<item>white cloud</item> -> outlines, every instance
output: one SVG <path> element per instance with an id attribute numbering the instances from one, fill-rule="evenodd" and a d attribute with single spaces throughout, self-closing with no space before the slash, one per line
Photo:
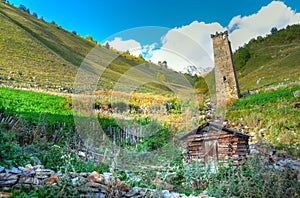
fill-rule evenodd
<path id="1" fill-rule="evenodd" d="M 153 43 L 149 45 L 144 45 L 142 48 L 142 53 L 143 55 L 146 60 L 150 60 L 153 55 L 154 52 L 157 45 L 158 45 L 157 43 Z"/>
<path id="2" fill-rule="evenodd" d="M 107 41 L 104 43 L 108 42 L 110 46 L 120 51 L 122 51 L 124 52 L 128 50 L 131 55 L 138 56 L 141 54 L 142 54 L 142 48 L 140 43 L 132 39 L 128 40 L 121 40 L 123 39 L 119 37 L 115 37 L 114 40 L 110 41 Z"/>
<path id="3" fill-rule="evenodd" d="M 155 43 L 142 46 L 140 43 L 134 40 L 123 40 L 119 36 L 112 41 L 109 41 L 109 44 L 116 49 L 123 51 L 129 50 L 130 53 L 137 56 L 142 53 L 145 58 L 155 63 L 159 61 L 167 61 L 169 66 L 178 71 L 182 71 L 185 66 L 194 65 L 200 67 L 209 67 L 213 66 L 213 56 L 212 41 L 209 34 L 226 30 L 218 23 L 213 23 L 207 24 L 203 22 L 195 21 L 188 25 L 171 29 L 167 33 L 161 40 L 162 44 L 162 48 L 156 49 L 159 44 Z M 250 39 L 255 38 L 260 35 L 263 36 L 270 33 L 271 27 L 283 28 L 289 25 L 300 23 L 300 13 L 297 13 L 282 2 L 278 1 L 273 1 L 269 4 L 261 8 L 257 13 L 247 16 L 241 16 L 241 15 L 233 17 L 227 27 L 230 33 L 229 36 L 231 41 L 232 49 L 234 50 L 248 42 Z"/>
<path id="4" fill-rule="evenodd" d="M 178 71 L 182 70 L 185 67 L 192 64 L 199 67 L 213 66 L 213 55 L 212 42 L 210 36 L 211 33 L 219 32 L 226 30 L 218 23 L 205 24 L 204 22 L 195 21 L 190 24 L 179 28 L 175 28 L 169 31 L 162 40 L 163 45 L 161 49 L 155 51 L 151 59 L 154 62 L 166 60 L 169 66 Z M 260 35 L 264 36 L 269 33 L 272 27 L 277 27 L 277 29 L 281 29 L 289 25 L 300 23 L 300 13 L 296 13 L 282 2 L 278 1 L 273 1 L 266 6 L 261 8 L 257 13 L 247 16 L 236 16 L 232 18 L 227 28 L 230 32 L 229 36 L 231 41 L 232 49 L 234 50 L 248 42 L 250 39 L 255 38 Z"/>
<path id="5" fill-rule="evenodd" d="M 191 65 L 195 65 L 201 67 L 207 67 L 213 65 L 212 45 L 211 41 L 210 34 L 215 33 L 217 31 L 223 31 L 224 29 L 220 24 L 216 23 L 206 24 L 202 22 L 195 21 L 190 24 L 179 28 L 175 28 L 169 31 L 162 39 L 162 45 L 161 49 L 154 51 L 151 61 L 155 62 L 162 61 L 167 61 L 169 66 L 178 71 L 182 71 L 185 66 Z"/>
<path id="6" fill-rule="evenodd" d="M 230 33 L 230 38 L 232 42 L 232 48 L 236 49 L 246 43 L 251 39 L 261 35 L 263 36 L 269 33 L 272 27 L 277 27 L 277 29 L 281 29 L 289 25 L 300 23 L 300 13 L 295 13 L 291 8 L 286 6 L 283 2 L 277 1 L 273 1 L 266 6 L 261 8 L 257 13 L 248 16 L 240 17 L 242 16 L 237 16 L 232 19 L 228 26 L 229 30 L 233 32 Z"/>

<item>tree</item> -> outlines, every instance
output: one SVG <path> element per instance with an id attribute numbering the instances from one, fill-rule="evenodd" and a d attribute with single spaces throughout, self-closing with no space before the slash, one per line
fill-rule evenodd
<path id="1" fill-rule="evenodd" d="M 92 36 L 88 35 L 84 38 L 89 41 L 93 41 L 93 40 Z"/>
<path id="2" fill-rule="evenodd" d="M 247 61 L 250 59 L 251 55 L 249 51 L 246 47 L 243 47 L 239 49 L 235 52 L 234 57 L 236 68 L 237 70 L 242 68 L 245 64 L 246 66 Z"/>
<path id="3" fill-rule="evenodd" d="M 21 11 L 26 11 L 26 7 L 22 4 L 20 4 L 19 9 L 23 10 Z"/>
<path id="4" fill-rule="evenodd" d="M 109 42 L 106 42 L 105 44 L 105 48 L 110 49 L 110 47 Z"/>
<path id="5" fill-rule="evenodd" d="M 270 30 L 271 34 L 272 34 L 276 33 L 278 30 L 276 27 L 274 27 Z"/>
<path id="6" fill-rule="evenodd" d="M 138 54 L 140 55 L 138 57 L 143 60 L 144 60 L 144 58 L 142 54 Z"/>
<path id="7" fill-rule="evenodd" d="M 33 12 L 32 14 L 33 18 L 34 16 L 37 20 L 38 16 L 36 12 L 35 12 Z"/>
<path id="8" fill-rule="evenodd" d="M 163 66 L 166 68 L 168 68 L 167 60 L 166 62 L 165 59 L 162 63 L 162 67 Z"/>

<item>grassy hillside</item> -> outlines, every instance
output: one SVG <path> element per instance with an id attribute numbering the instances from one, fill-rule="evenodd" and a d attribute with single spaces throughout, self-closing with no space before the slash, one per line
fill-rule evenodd
<path id="1" fill-rule="evenodd" d="M 286 82 L 299 81 L 300 71 L 300 25 L 293 25 L 281 30 L 276 31 L 264 38 L 259 36 L 255 39 L 252 39 L 249 43 L 237 50 L 234 54 L 234 60 L 239 80 L 240 87 L 242 91 L 245 91 L 258 88 L 266 85 Z"/>
<path id="2" fill-rule="evenodd" d="M 129 54 L 106 48 L 100 45 L 91 38 L 83 38 L 75 33 L 64 30 L 54 22 L 48 23 L 31 15 L 27 12 L 8 4 L 0 2 L 0 84 L 16 87 L 37 88 L 41 89 L 60 90 L 67 92 L 71 92 L 78 69 L 84 59 L 93 48 L 98 45 L 98 55 L 103 60 L 112 60 L 101 77 L 98 87 L 104 89 L 110 89 L 120 78 L 123 74 L 134 66 L 144 64 L 148 64 L 140 79 L 135 77 L 125 76 L 130 82 L 134 81 L 139 84 L 143 84 L 145 78 L 158 76 L 158 80 L 162 80 L 171 85 L 173 80 L 172 78 L 177 75 L 175 72 L 165 68 L 161 68 L 154 64 L 146 62 L 143 58 L 134 57 Z M 140 90 L 146 92 L 156 90 L 156 92 L 170 92 L 170 90 L 158 83 L 149 83 Z M 103 63 L 93 63 L 100 69 L 105 69 Z M 160 74 L 156 74 L 159 70 Z"/>
<path id="3" fill-rule="evenodd" d="M 261 91 L 259 93 L 251 95 L 247 97 L 236 100 L 232 106 L 228 107 L 227 111 L 226 118 L 232 121 L 242 123 L 248 127 L 254 141 L 261 140 L 271 143 L 278 147 L 284 146 L 282 147 L 297 156 L 300 155 L 299 147 L 300 143 L 300 127 L 299 123 L 300 113 L 300 109 L 295 107 L 300 98 L 294 96 L 294 92 L 300 89 L 299 85 L 289 87 L 281 88 L 277 90 Z M 289 145 L 285 147 L 284 145 Z"/>

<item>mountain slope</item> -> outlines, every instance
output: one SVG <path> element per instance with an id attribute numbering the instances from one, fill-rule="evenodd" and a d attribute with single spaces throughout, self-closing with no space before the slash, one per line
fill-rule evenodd
<path id="1" fill-rule="evenodd" d="M 98 84 L 98 88 L 109 89 L 122 77 L 124 77 L 139 84 L 145 84 L 142 78 L 133 78 L 123 74 L 134 66 L 146 64 L 145 76 L 157 76 L 172 85 L 172 77 L 179 75 L 173 71 L 148 62 L 142 58 L 134 57 L 127 53 L 105 48 L 105 47 L 96 43 L 90 38 L 85 39 L 75 33 L 68 32 L 60 27 L 54 22 L 48 23 L 31 15 L 25 11 L 5 3 L 0 3 L 0 84 L 7 86 L 56 90 L 62 90 L 71 92 L 78 69 L 84 59 L 94 47 L 98 46 L 99 57 L 104 60 L 112 60 L 107 68 L 103 63 L 95 63 L 100 69 L 105 70 Z M 156 90 L 170 91 L 166 87 L 153 83 L 148 83 L 143 91 Z M 172 74 L 169 80 L 168 74 Z"/>
<path id="2" fill-rule="evenodd" d="M 234 54 L 234 60 L 238 76 L 240 88 L 243 91 L 254 89 L 272 84 L 276 84 L 284 82 L 300 81 L 300 25 L 293 25 L 281 30 L 276 31 L 264 38 L 259 36 L 255 39 L 253 39 L 243 47 L 239 48 Z"/>

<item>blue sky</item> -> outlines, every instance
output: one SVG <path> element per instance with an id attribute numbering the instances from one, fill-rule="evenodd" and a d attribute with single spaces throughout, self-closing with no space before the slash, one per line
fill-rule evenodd
<path id="1" fill-rule="evenodd" d="M 70 1 L 66 0 L 62 1 L 54 0 L 49 1 L 35 0 L 9 0 L 16 6 L 22 4 L 29 8 L 31 12 L 36 12 L 40 18 L 42 15 L 47 22 L 55 21 L 57 24 L 70 31 L 75 31 L 82 36 L 91 35 L 94 39 L 102 43 L 109 39 L 114 47 L 124 50 L 124 48 L 141 48 L 135 53 L 141 53 L 146 57 L 155 61 L 159 59 L 164 59 L 170 62 L 175 66 L 177 63 L 177 70 L 188 64 L 194 64 L 198 66 L 211 66 L 211 61 L 200 62 L 191 58 L 195 55 L 189 55 L 189 50 L 183 50 L 177 53 L 182 54 L 192 63 L 184 63 L 165 53 L 158 53 L 161 47 L 166 47 L 171 50 L 175 43 L 185 40 L 182 36 L 174 35 L 174 30 L 181 33 L 198 43 L 205 52 L 205 56 L 212 57 L 212 53 L 210 43 L 205 41 L 209 39 L 210 33 L 227 29 L 232 33 L 231 38 L 234 49 L 256 36 L 260 34 L 266 34 L 272 26 L 282 28 L 289 24 L 300 23 L 299 15 L 297 15 L 300 11 L 300 0 L 285 0 L 273 2 L 270 0 L 232 0 L 228 1 L 224 0 L 203 1 L 197 0 L 153 0 L 149 1 L 141 0 L 133 0 L 129 1 L 119 0 L 74 0 Z M 188 47 L 194 44 L 187 42 Z M 114 37 L 120 38 L 113 42 Z M 147 26 L 156 26 L 154 29 Z M 207 36 L 202 38 L 202 34 Z M 146 26 L 146 28 L 137 28 Z"/>
<path id="2" fill-rule="evenodd" d="M 94 39 L 98 40 L 99 42 L 103 41 L 108 37 L 118 32 L 131 28 L 143 26 L 161 26 L 171 28 L 187 25 L 196 20 L 208 23 L 214 22 L 218 22 L 225 27 L 235 15 L 240 15 L 245 16 L 257 12 L 263 6 L 271 2 L 270 0 L 256 0 L 252 1 L 240 0 L 232 0 L 228 1 L 220 0 L 207 1 L 193 0 L 153 0 L 149 1 L 141 0 L 133 0 L 129 1 L 119 0 L 63 0 L 65 1 L 57 0 L 46 1 L 38 0 L 10 0 L 10 2 L 17 6 L 21 4 L 25 5 L 32 12 L 36 12 L 39 16 L 43 16 L 49 22 L 53 21 L 65 28 L 71 31 L 75 30 L 83 36 L 88 35 L 92 35 Z M 287 0 L 283 1 L 286 5 L 300 11 L 300 0 Z"/>

